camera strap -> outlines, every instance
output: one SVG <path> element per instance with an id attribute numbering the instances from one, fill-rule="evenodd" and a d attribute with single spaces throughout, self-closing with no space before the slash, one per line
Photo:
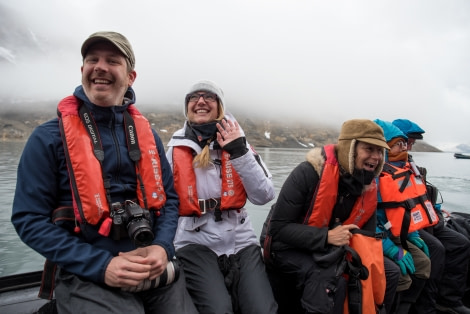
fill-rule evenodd
<path id="1" fill-rule="evenodd" d="M 137 134 L 136 133 L 136 127 L 134 121 L 128 111 L 124 111 L 124 123 L 126 132 L 127 144 L 130 158 L 136 163 L 140 160 L 141 156 L 141 152 L 139 147 Z"/>
<path id="2" fill-rule="evenodd" d="M 145 209 L 149 207 L 147 202 L 144 184 L 139 168 L 139 162 L 142 154 L 139 146 L 135 123 L 133 119 L 127 110 L 123 112 L 124 118 L 124 123 L 127 142 L 128 150 L 130 158 L 134 161 L 136 171 L 136 175 L 138 180 L 140 184 L 140 188 L 142 193 L 142 197 Z"/>
<path id="3" fill-rule="evenodd" d="M 99 135 L 98 129 L 89 109 L 82 103 L 79 109 L 79 115 L 90 137 L 93 147 L 93 151 L 95 156 L 99 162 L 101 166 L 102 177 L 106 193 L 106 197 L 108 204 L 112 204 L 109 190 L 110 188 L 110 180 L 105 177 L 103 171 L 104 150 L 103 150 L 101 141 Z"/>
<path id="4" fill-rule="evenodd" d="M 139 146 L 135 123 L 133 119 L 126 109 L 123 113 L 124 119 L 123 119 L 129 156 L 135 165 L 137 178 L 140 184 L 139 188 L 141 189 L 145 208 L 148 208 L 143 180 L 139 172 L 139 161 L 142 155 Z M 90 111 L 85 104 L 80 105 L 79 113 L 80 117 L 90 137 L 93 147 L 93 151 L 95 156 L 101 165 L 101 170 L 104 170 L 102 165 L 104 158 L 104 152 L 100 138 L 98 128 L 94 120 Z M 110 195 L 110 180 L 105 177 L 103 171 L 102 174 L 108 204 L 113 204 Z"/>

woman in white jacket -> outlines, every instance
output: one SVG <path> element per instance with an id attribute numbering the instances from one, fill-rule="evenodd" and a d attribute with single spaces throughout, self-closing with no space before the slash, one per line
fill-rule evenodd
<path id="1" fill-rule="evenodd" d="M 256 205 L 263 205 L 275 198 L 274 188 L 270 173 L 259 156 L 246 141 L 244 134 L 237 122 L 225 109 L 223 91 L 212 81 L 200 81 L 192 86 L 186 96 L 184 110 L 186 118 L 183 128 L 174 133 L 168 145 L 167 157 L 172 167 L 175 180 L 175 186 L 180 202 L 180 216 L 175 241 L 176 254 L 182 263 L 187 281 L 187 287 L 200 313 L 276 313 L 277 307 L 267 278 L 259 244 L 247 211 L 244 207 L 247 200 Z"/>

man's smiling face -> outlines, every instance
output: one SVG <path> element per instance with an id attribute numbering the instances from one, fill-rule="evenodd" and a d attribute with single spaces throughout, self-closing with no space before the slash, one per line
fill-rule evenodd
<path id="1" fill-rule="evenodd" d="M 122 105 L 124 95 L 129 87 L 132 85 L 136 77 L 136 72 L 128 70 L 125 56 L 112 44 L 104 41 L 91 46 L 86 55 L 83 61 L 83 66 L 81 67 L 82 77 L 82 83 L 85 93 L 91 102 L 99 106 L 108 107 L 118 105 Z"/>

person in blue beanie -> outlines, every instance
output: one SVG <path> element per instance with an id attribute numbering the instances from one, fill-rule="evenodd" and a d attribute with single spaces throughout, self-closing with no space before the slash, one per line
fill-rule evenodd
<path id="1" fill-rule="evenodd" d="M 428 211 L 429 202 L 426 197 L 426 191 L 420 179 L 410 169 L 406 149 L 408 137 L 390 122 L 377 119 L 373 120 L 383 129 L 386 140 L 390 148 L 385 157 L 385 163 L 381 174 L 378 180 L 378 198 L 377 215 L 378 229 L 386 233 L 387 237 L 383 241 L 383 254 L 396 262 L 400 266 L 401 274 L 394 306 L 395 313 L 408 313 L 418 298 L 430 275 L 431 267 L 430 253 L 427 245 L 419 235 L 418 230 L 431 225 L 437 221 L 436 213 Z"/>
<path id="2" fill-rule="evenodd" d="M 466 282 L 468 274 L 470 253 L 470 242 L 468 238 L 456 231 L 445 226 L 445 220 L 441 208 L 441 204 L 436 202 L 438 193 L 437 188 L 427 181 L 427 172 L 426 168 L 416 166 L 415 168 L 426 183 L 428 189 L 428 193 L 439 217 L 439 223 L 431 227 L 419 231 L 420 235 L 428 245 L 432 255 L 440 256 L 440 260 L 444 258 L 443 267 L 439 267 L 438 263 L 432 263 L 430 279 L 428 281 L 415 306 L 418 313 L 436 313 L 432 309 L 433 305 L 440 311 L 446 313 L 470 313 L 470 309 L 463 304 L 463 297 L 467 287 Z M 414 122 L 407 119 L 396 119 L 392 123 L 402 131 L 408 138 L 407 150 L 410 151 L 416 140 L 422 140 L 425 132 L 419 125 Z M 414 160 L 408 152 L 409 163 L 414 165 Z M 437 238 L 440 241 L 433 241 Z"/>
<path id="3" fill-rule="evenodd" d="M 58 313 L 198 313 L 185 287 L 184 273 L 179 268 L 173 243 L 178 221 L 178 198 L 174 188 L 173 178 L 161 139 L 145 117 L 135 107 L 136 97 L 132 86 L 136 78 L 134 52 L 127 38 L 117 32 L 101 31 L 90 35 L 81 46 L 83 61 L 81 68 L 81 83 L 72 94 L 58 103 L 58 117 L 37 127 L 27 141 L 19 163 L 11 220 L 22 241 L 46 258 L 46 269 L 53 273 L 45 272 L 43 279 L 51 278 L 51 282 L 45 282 L 40 295 L 52 299 L 54 291 Z"/>

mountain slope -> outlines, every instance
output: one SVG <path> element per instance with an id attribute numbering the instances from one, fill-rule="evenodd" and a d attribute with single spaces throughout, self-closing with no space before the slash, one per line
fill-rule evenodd
<path id="1" fill-rule="evenodd" d="M 253 117 L 247 117 L 242 113 L 238 113 L 234 112 L 250 143 L 256 147 L 289 148 L 309 148 L 331 143 L 335 143 L 339 134 L 339 130 L 329 127 L 316 124 L 300 124 L 294 121 L 292 122 L 268 121 Z M 29 136 L 35 127 L 44 122 L 55 117 L 55 104 L 39 103 L 28 105 L 29 111 L 20 111 L 16 109 L 14 104 L 0 104 L 0 140 L 7 141 L 25 141 Z M 181 128 L 184 122 L 184 118 L 182 114 L 178 109 L 174 111 L 143 112 L 162 139 L 165 145 L 170 139 L 172 135 L 177 129 Z M 422 151 L 439 152 L 440 150 L 422 141 L 418 141 L 412 148 L 416 151 Z"/>

